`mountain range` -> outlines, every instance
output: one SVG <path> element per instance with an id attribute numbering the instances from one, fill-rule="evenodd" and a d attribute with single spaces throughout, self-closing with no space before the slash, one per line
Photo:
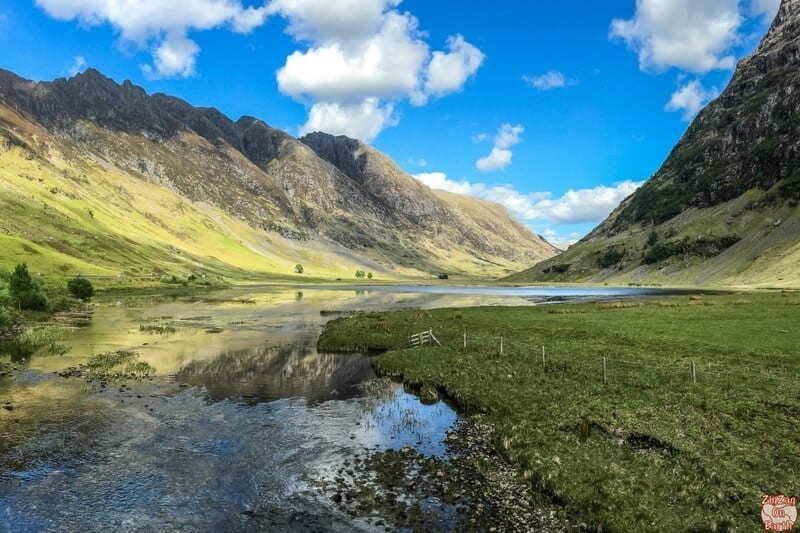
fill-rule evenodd
<path id="1" fill-rule="evenodd" d="M 700 112 L 657 173 L 620 205 L 602 224 L 565 253 L 508 278 L 512 282 L 580 282 L 630 284 L 777 286 L 800 286 L 800 104 L 800 0 L 783 0 L 772 27 L 753 54 L 739 62 L 731 81 L 723 93 Z"/>
<path id="2" fill-rule="evenodd" d="M 402 171 L 388 156 L 357 140 L 315 132 L 298 140 L 254 117 L 245 116 L 233 121 L 214 108 L 200 108 L 164 93 L 151 95 L 128 81 L 119 84 L 91 68 L 71 78 L 45 82 L 29 81 L 0 69 L 0 241 L 4 266 L 24 261 L 44 276 L 90 275 L 140 282 L 192 273 L 238 279 L 267 279 L 294 275 L 295 264 L 302 264 L 305 278 L 351 277 L 358 268 L 383 277 L 429 277 L 444 273 L 458 276 L 495 277 L 509 274 L 556 254 L 558 250 L 510 216 L 501 205 L 431 189 Z"/>

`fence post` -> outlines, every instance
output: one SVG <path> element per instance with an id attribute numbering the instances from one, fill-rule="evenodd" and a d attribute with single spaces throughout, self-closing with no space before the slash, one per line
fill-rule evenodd
<path id="1" fill-rule="evenodd" d="M 467 338 L 466 327 L 464 328 L 463 339 L 463 344 L 465 350 L 467 347 Z"/>
<path id="2" fill-rule="evenodd" d="M 691 363 L 692 380 L 694 385 L 696 385 L 697 381 L 696 374 L 696 368 L 694 360 L 692 360 Z"/>
<path id="3" fill-rule="evenodd" d="M 542 349 L 542 361 L 543 369 L 546 370 L 546 362 L 545 347 L 543 344 Z"/>
<path id="4" fill-rule="evenodd" d="M 500 340 L 500 355 L 504 355 L 503 337 L 501 337 Z"/>
<path id="5" fill-rule="evenodd" d="M 603 384 L 607 386 L 608 381 L 607 376 L 607 359 L 604 355 L 603 360 Z"/>

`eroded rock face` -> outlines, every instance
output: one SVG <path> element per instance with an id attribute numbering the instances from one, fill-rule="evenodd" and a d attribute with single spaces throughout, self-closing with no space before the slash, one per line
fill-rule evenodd
<path id="1" fill-rule="evenodd" d="M 319 239 L 339 245 L 394 268 L 409 268 L 435 273 L 446 271 L 498 272 L 499 264 L 511 269 L 555 255 L 555 249 L 495 204 L 438 194 L 403 172 L 389 157 L 354 139 L 315 132 L 300 141 L 254 117 L 245 116 L 234 122 L 214 108 L 197 108 L 180 99 L 162 94 L 151 95 L 127 81 L 120 85 L 92 68 L 74 77 L 41 84 L 25 80 L 8 71 L 0 70 L 0 104 L 48 131 L 65 153 L 80 153 L 175 191 L 189 200 L 211 204 L 256 228 L 277 233 L 290 240 Z"/>
<path id="2" fill-rule="evenodd" d="M 754 53 L 740 62 L 730 84 L 720 96 L 699 114 L 656 175 L 612 215 L 613 223 L 601 225 L 602 231 L 620 230 L 635 222 L 663 223 L 688 208 L 714 206 L 734 199 L 751 189 L 768 190 L 776 186 L 777 199 L 787 200 L 800 198 L 800 78 L 800 0 L 784 0 L 768 34 Z"/>

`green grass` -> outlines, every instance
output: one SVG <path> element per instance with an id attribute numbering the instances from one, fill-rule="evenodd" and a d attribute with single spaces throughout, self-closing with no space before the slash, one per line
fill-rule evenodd
<path id="1" fill-rule="evenodd" d="M 581 519 L 606 531 L 755 531 L 759 526 L 760 494 L 800 495 L 800 393 L 797 337 L 800 293 L 758 294 L 694 298 L 682 297 L 651 302 L 399 312 L 363 315 L 331 321 L 320 338 L 320 350 L 387 349 L 403 344 L 409 334 L 431 327 L 443 346 L 412 349 L 396 348 L 380 356 L 374 365 L 381 374 L 401 377 L 414 386 L 435 386 L 467 410 L 484 412 L 496 427 L 499 442 L 536 489 L 565 505 Z M 608 384 L 603 383 L 602 358 L 607 356 Z M 692 384 L 691 363 L 696 364 L 697 384 Z M 546 367 L 541 362 L 541 345 L 546 346 Z M 467 329 L 468 349 L 463 349 L 463 331 Z M 500 356 L 500 336 L 505 346 Z"/>

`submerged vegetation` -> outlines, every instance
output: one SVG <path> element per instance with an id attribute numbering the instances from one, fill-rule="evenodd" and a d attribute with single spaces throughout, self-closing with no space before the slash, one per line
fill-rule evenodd
<path id="1" fill-rule="evenodd" d="M 437 389 L 470 411 L 483 412 L 496 429 L 496 440 L 528 480 L 530 488 L 565 506 L 573 516 L 605 531 L 650 530 L 675 531 L 749 531 L 759 527 L 760 494 L 799 494 L 800 445 L 796 438 L 800 399 L 800 386 L 794 378 L 800 370 L 796 341 L 798 293 L 679 297 L 652 301 L 564 305 L 571 313 L 551 313 L 552 307 L 444 309 L 427 312 L 406 311 L 342 318 L 329 323 L 320 340 L 320 350 L 359 349 L 390 350 L 375 361 L 381 375 L 401 377 L 411 386 Z M 406 340 L 412 332 L 431 327 L 443 345 L 410 349 Z"/>
<path id="2" fill-rule="evenodd" d="M 94 355 L 87 362 L 85 366 L 88 371 L 86 377 L 90 380 L 123 379 L 131 379 L 147 377 L 153 373 L 153 368 L 149 363 L 139 360 L 139 354 L 135 352 L 127 350 L 118 350 L 120 351 L 108 352 Z"/>

